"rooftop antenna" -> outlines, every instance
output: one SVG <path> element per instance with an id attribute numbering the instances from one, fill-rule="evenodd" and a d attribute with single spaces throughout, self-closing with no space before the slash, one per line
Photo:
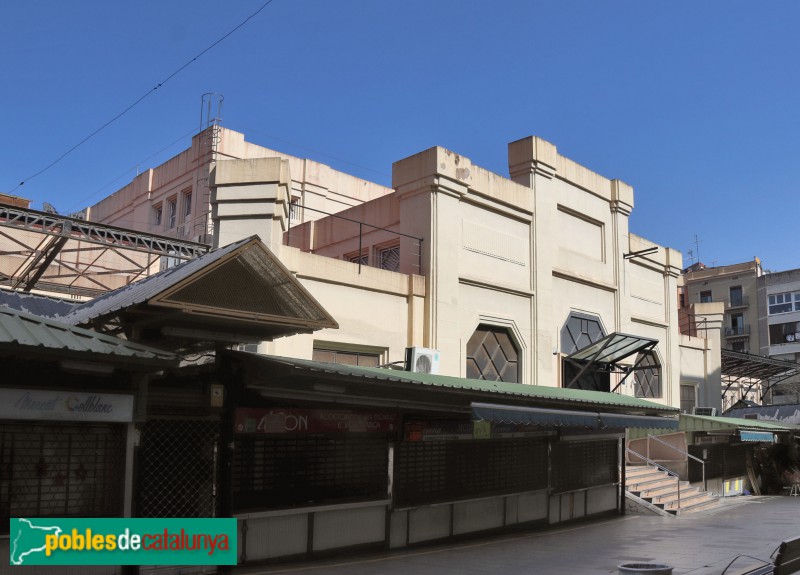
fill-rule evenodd
<path id="1" fill-rule="evenodd" d="M 689 257 L 691 262 L 690 267 L 694 264 L 694 257 L 693 250 L 689 249 L 688 251 L 687 249 L 687 254 Z"/>
<path id="2" fill-rule="evenodd" d="M 696 247 L 695 251 L 697 258 L 697 263 L 701 263 L 699 248 L 699 243 L 701 243 L 701 241 L 698 237 L 696 233 L 694 236 L 694 243 Z"/>

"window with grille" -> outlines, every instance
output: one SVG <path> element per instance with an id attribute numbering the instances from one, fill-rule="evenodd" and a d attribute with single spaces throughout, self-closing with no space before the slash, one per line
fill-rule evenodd
<path id="1" fill-rule="evenodd" d="M 400 249 L 398 245 L 390 248 L 381 249 L 379 252 L 379 266 L 381 269 L 398 272 L 400 268 Z"/>
<path id="2" fill-rule="evenodd" d="M 283 508 L 341 502 L 378 500 L 386 498 L 388 493 L 388 440 L 384 434 L 306 434 L 256 437 L 242 436 L 236 439 L 233 466 L 233 497 L 236 510 Z"/>
<path id="3" fill-rule="evenodd" d="M 365 367 L 376 367 L 380 365 L 381 354 L 372 352 L 348 351 L 343 351 L 331 349 L 313 348 L 312 360 L 322 362 Z"/>
<path id="4" fill-rule="evenodd" d="M 638 354 L 636 361 L 638 363 L 634 375 L 634 393 L 636 397 L 645 398 L 658 398 L 662 397 L 661 375 L 661 367 L 656 354 L 652 351 L 647 351 Z"/>
<path id="5" fill-rule="evenodd" d="M 167 200 L 167 213 L 168 217 L 167 228 L 171 229 L 175 227 L 177 220 L 177 197 L 173 197 Z"/>
<path id="6" fill-rule="evenodd" d="M 183 203 L 184 209 L 183 213 L 184 221 L 188 220 L 189 217 L 192 211 L 192 199 L 193 197 L 191 188 L 183 192 Z"/>
<path id="7" fill-rule="evenodd" d="M 297 195 L 291 198 L 290 205 L 290 221 L 293 223 L 298 223 L 300 220 L 300 199 Z"/>
<path id="8" fill-rule="evenodd" d="M 122 512 L 125 465 L 125 436 L 123 426 L 91 425 L 76 425 L 50 423 L 46 425 L 36 424 L 0 424 L 0 533 L 7 533 L 10 517 L 118 517 Z"/>
<path id="9" fill-rule="evenodd" d="M 393 499 L 396 506 L 409 506 L 456 500 L 498 494 L 528 491 L 547 488 L 548 478 L 548 455 L 547 440 L 540 438 L 403 442 L 397 445 L 395 452 Z"/>
<path id="10" fill-rule="evenodd" d="M 161 226 L 162 222 L 163 212 L 163 208 L 161 204 L 159 204 L 153 207 L 153 226 L 157 227 Z"/>
<path id="11" fill-rule="evenodd" d="M 353 263 L 358 264 L 364 266 L 368 265 L 368 255 L 365 251 L 364 253 L 347 256 L 347 260 Z"/>
<path id="12" fill-rule="evenodd" d="M 481 324 L 474 332 L 467 344 L 467 377 L 471 379 L 477 379 L 519 383 L 518 365 L 518 349 L 507 328 Z"/>

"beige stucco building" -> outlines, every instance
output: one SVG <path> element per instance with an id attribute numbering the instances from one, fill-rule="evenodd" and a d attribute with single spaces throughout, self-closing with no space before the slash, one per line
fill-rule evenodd
<path id="1" fill-rule="evenodd" d="M 570 385 L 636 395 L 674 406 L 719 404 L 720 338 L 681 335 L 678 323 L 678 280 L 682 266 L 681 254 L 628 232 L 634 204 L 633 188 L 622 181 L 606 178 L 559 154 L 555 145 L 534 136 L 508 144 L 509 178 L 490 172 L 457 153 L 436 146 L 393 164 L 391 189 L 344 174 L 316 162 L 286 155 L 246 142 L 242 134 L 215 126 L 194 137 L 191 147 L 168 162 L 140 175 L 129 185 L 87 210 L 90 220 L 224 245 L 256 233 L 338 321 L 339 329 L 281 339 L 259 346 L 264 353 L 363 365 L 402 363 L 407 346 L 438 349 L 439 373 L 549 386 Z M 609 340 L 612 345 L 643 344 L 638 351 L 579 373 L 584 362 L 567 362 L 565 358 L 615 332 L 636 337 L 625 342 Z M 622 380 L 636 363 L 639 368 Z"/>

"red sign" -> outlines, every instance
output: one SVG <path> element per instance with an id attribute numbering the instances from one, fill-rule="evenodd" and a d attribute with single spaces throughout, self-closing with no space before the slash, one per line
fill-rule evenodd
<path id="1" fill-rule="evenodd" d="M 369 412 L 350 410 L 329 410 L 266 408 L 237 408 L 235 412 L 235 429 L 236 433 L 261 434 L 354 432 L 374 432 L 385 433 L 394 431 L 397 427 L 398 417 L 396 413 L 388 412 Z"/>

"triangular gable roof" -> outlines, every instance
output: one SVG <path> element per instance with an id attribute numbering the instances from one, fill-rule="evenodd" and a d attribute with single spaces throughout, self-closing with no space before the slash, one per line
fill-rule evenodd
<path id="1" fill-rule="evenodd" d="M 297 333 L 307 333 L 324 328 L 338 328 L 338 324 L 294 276 L 255 235 L 112 292 L 79 306 L 62 319 L 74 325 L 103 325 L 115 320 L 126 332 L 136 328 L 147 329 L 149 340 L 159 340 L 156 330 L 175 339 L 192 339 L 192 334 L 198 334 L 197 339 L 228 342 L 265 340 Z"/>

